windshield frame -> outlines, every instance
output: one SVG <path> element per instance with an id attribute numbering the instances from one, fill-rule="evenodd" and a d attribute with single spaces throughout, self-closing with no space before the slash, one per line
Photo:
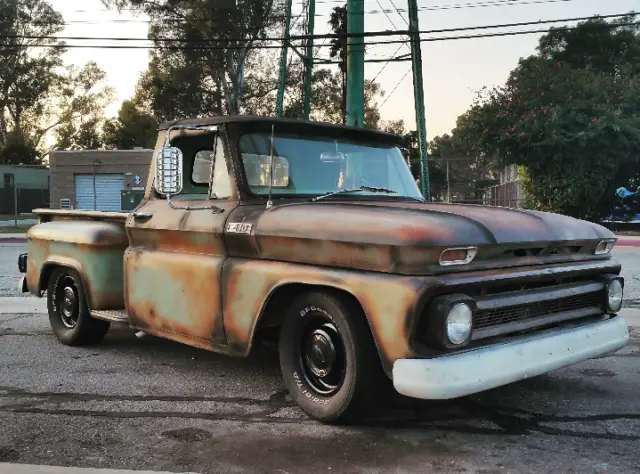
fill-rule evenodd
<path id="1" fill-rule="evenodd" d="M 401 158 L 402 165 L 409 173 L 416 191 L 416 197 L 398 192 L 398 194 L 384 193 L 345 193 L 336 195 L 341 199 L 369 201 L 374 200 L 411 201 L 424 200 L 417 184 L 414 179 L 401 151 L 400 147 L 401 141 L 400 137 L 371 130 L 342 127 L 333 129 L 319 124 L 315 126 L 311 123 L 302 121 L 297 125 L 288 124 L 284 128 L 282 124 L 275 123 L 275 136 L 281 135 L 288 136 L 294 135 L 299 138 L 312 140 L 318 137 L 331 140 L 342 140 L 352 144 L 367 147 L 380 147 L 395 148 Z M 240 193 L 250 200 L 268 201 L 268 194 L 255 193 L 251 190 L 245 168 L 240 147 L 240 141 L 243 136 L 253 134 L 265 134 L 270 137 L 271 133 L 271 124 L 263 122 L 252 122 L 254 123 L 234 124 L 230 124 L 228 136 L 231 146 L 238 178 L 237 183 Z M 299 193 L 278 193 L 278 188 L 272 188 L 272 199 L 283 200 L 308 200 L 326 193 L 303 194 Z M 334 198 L 330 197 L 320 201 L 327 201 Z"/>

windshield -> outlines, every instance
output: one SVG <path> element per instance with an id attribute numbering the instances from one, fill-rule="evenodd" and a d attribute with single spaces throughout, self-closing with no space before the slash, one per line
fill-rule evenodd
<path id="1" fill-rule="evenodd" d="M 369 144 L 365 145 L 343 139 L 336 139 L 320 137 L 306 137 L 276 133 L 274 140 L 274 184 L 272 195 L 288 195 L 314 197 L 346 189 L 354 189 L 364 186 L 374 188 L 384 188 L 390 192 L 362 189 L 357 196 L 370 195 L 383 196 L 387 198 L 402 198 L 423 199 L 399 149 L 395 146 Z M 265 132 L 244 134 L 240 139 L 239 146 L 243 165 L 250 191 L 256 195 L 267 196 L 269 192 L 269 182 L 271 142 L 271 134 Z"/>

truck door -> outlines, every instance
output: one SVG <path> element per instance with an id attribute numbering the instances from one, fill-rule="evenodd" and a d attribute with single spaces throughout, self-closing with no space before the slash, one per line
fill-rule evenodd
<path id="1" fill-rule="evenodd" d="M 171 198 L 175 210 L 151 188 L 151 197 L 129 216 L 127 223 L 130 245 L 125 255 L 125 302 L 132 326 L 149 333 L 209 350 L 225 341 L 222 319 L 220 280 L 223 262 L 227 256 L 224 235 L 225 220 L 237 205 L 237 193 L 230 174 L 231 166 L 225 142 L 216 132 L 174 138 L 172 145 L 181 149 L 184 157 L 184 188 L 182 193 Z M 212 158 L 214 162 L 212 187 L 209 191 Z"/>

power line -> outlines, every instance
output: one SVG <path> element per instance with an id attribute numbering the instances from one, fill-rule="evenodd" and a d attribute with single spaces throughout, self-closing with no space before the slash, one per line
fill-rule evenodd
<path id="1" fill-rule="evenodd" d="M 0 48 L 20 48 L 24 47 L 66 49 L 151 49 L 160 50 L 217 51 L 225 51 L 245 48 L 245 46 L 206 46 L 198 47 L 188 46 L 183 47 L 177 46 L 151 46 L 129 45 L 77 45 L 55 44 L 31 44 L 26 46 L 18 44 L 3 44 Z M 496 37 L 501 37 L 548 33 L 553 29 L 539 29 L 537 30 L 522 30 L 518 31 L 472 35 L 451 36 L 430 38 L 421 38 L 419 42 L 436 42 L 452 40 L 473 39 Z M 282 45 L 259 45 L 252 48 L 256 50 L 267 49 L 281 49 Z M 382 45 L 403 43 L 403 40 L 392 41 L 365 43 L 365 45 Z M 632 22 L 613 25 L 603 25 L 604 28 L 608 27 L 612 28 L 624 26 L 640 25 L 640 22 Z M 579 27 L 565 27 L 569 30 L 574 30 Z"/>
<path id="2" fill-rule="evenodd" d="M 395 4 L 393 0 L 389 0 L 396 11 L 400 17 L 405 23 L 408 27 L 409 25 L 409 24 L 405 17 L 403 16 L 398 8 Z"/>
<path id="3" fill-rule="evenodd" d="M 418 11 L 439 11 L 460 9 L 494 7 L 529 5 L 560 3 L 572 2 L 577 0 L 496 0 L 484 2 L 457 4 L 445 4 L 437 6 L 428 6 L 418 7 Z M 70 20 L 57 24 L 63 26 L 69 26 L 75 24 L 95 24 L 118 23 L 151 23 L 155 20 L 117 19 L 113 19 L 104 21 L 80 20 Z M 353 13 L 358 15 L 362 14 L 371 15 L 391 13 L 395 12 L 400 13 L 405 13 L 409 10 L 396 8 L 395 10 L 377 9 L 361 12 Z M 327 17 L 328 15 L 317 13 L 315 17 Z M 327 2 L 325 3 L 344 3 L 343 1 Z"/>
<path id="4" fill-rule="evenodd" d="M 386 62 L 375 76 L 372 81 L 373 83 L 386 68 L 389 64 L 391 62 L 395 59 L 398 53 L 403 46 L 407 46 L 406 42 L 400 45 L 398 49 L 394 52 L 391 58 Z M 389 15 L 386 12 L 385 15 L 393 27 L 395 31 L 399 31 L 399 30 Z M 379 0 L 375 0 L 381 8 L 383 8 Z M 392 0 L 390 0 L 393 6 L 396 7 Z"/>
<path id="5" fill-rule="evenodd" d="M 386 98 L 379 107 L 381 109 L 395 91 L 404 80 L 410 72 L 411 72 L 412 68 L 409 68 L 409 69 L 404 75 L 397 83 L 395 86 Z"/>
<path id="6" fill-rule="evenodd" d="M 48 40 L 95 41 L 141 41 L 191 43 L 239 43 L 251 41 L 245 38 L 193 39 L 169 38 L 157 38 L 107 37 L 75 36 L 15 35 L 0 35 L 0 39 L 25 39 Z M 558 19 L 486 25 L 426 30 L 421 30 L 417 34 L 432 34 L 507 28 L 544 24 L 559 23 L 597 19 L 617 18 L 637 15 L 634 13 L 615 14 L 585 17 L 577 17 Z M 383 30 L 370 32 L 345 34 L 336 34 L 332 33 L 317 35 L 291 35 L 289 41 L 303 40 L 311 38 L 320 39 L 359 37 L 402 36 L 409 34 L 409 31 L 394 31 Z M 394 40 L 396 41 L 375 42 L 367 43 L 371 45 L 405 43 L 407 40 Z M 531 30 L 522 32 L 505 32 L 505 34 L 524 34 L 540 32 L 546 32 L 550 30 Z M 285 38 L 277 37 L 258 38 L 259 41 L 272 41 L 282 42 Z M 637 23 L 615 24 L 610 23 L 600 26 L 613 28 L 621 26 L 629 26 Z M 437 40 L 441 38 L 421 38 L 420 41 L 431 41 Z M 274 45 L 276 49 L 282 45 Z M 472 37 L 485 37 L 477 35 Z"/>

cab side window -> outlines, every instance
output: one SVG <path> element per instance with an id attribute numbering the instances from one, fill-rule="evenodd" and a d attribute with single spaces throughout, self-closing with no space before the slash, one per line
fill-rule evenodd
<path id="1" fill-rule="evenodd" d="M 211 163 L 213 156 L 213 152 L 209 150 L 202 150 L 197 152 L 195 156 L 192 171 L 192 179 L 193 183 L 198 184 L 209 184 L 210 169 Z"/>
<path id="2" fill-rule="evenodd" d="M 188 137 L 180 137 L 173 144 L 182 150 L 184 157 L 184 187 L 180 197 L 186 199 L 229 199 L 232 195 L 232 180 L 227 169 L 227 161 L 223 140 L 214 133 L 209 133 L 201 135 Z M 214 170 L 210 169 L 213 164 Z M 176 195 L 176 199 L 181 198 Z"/>

